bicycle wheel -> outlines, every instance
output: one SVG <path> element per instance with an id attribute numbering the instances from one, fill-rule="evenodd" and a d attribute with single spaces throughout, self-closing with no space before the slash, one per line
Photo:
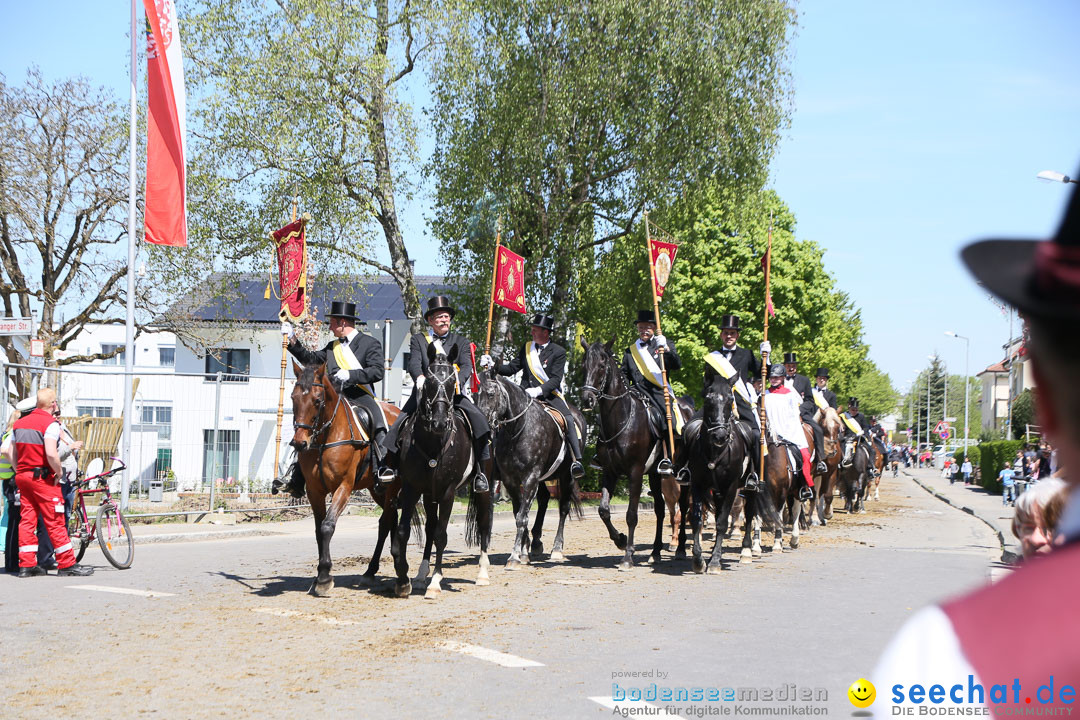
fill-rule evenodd
<path id="1" fill-rule="evenodd" d="M 105 504 L 100 508 L 97 518 L 96 533 L 99 544 L 107 560 L 115 567 L 119 569 L 125 569 L 131 566 L 134 554 L 134 540 L 127 521 L 120 513 L 118 507 L 114 504 Z"/>
<path id="2" fill-rule="evenodd" d="M 88 528 L 83 521 L 82 513 L 78 511 L 78 508 L 74 508 L 69 518 L 67 528 L 73 551 L 77 562 L 81 561 L 84 554 L 92 539 Z"/>

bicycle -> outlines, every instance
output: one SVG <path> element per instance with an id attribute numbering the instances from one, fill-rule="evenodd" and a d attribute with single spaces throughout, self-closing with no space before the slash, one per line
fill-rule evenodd
<path id="1" fill-rule="evenodd" d="M 112 469 L 102 473 L 103 462 L 99 459 L 92 460 L 85 476 L 75 480 L 76 496 L 68 522 L 68 530 L 77 562 L 81 560 L 92 540 L 95 536 L 106 559 L 117 569 L 127 569 L 132 565 L 134 553 L 134 540 L 127 520 L 122 514 L 118 503 L 112 497 L 107 480 L 113 475 L 125 469 L 123 462 L 114 456 Z M 96 517 L 91 522 L 86 506 L 86 496 L 102 494 Z"/>

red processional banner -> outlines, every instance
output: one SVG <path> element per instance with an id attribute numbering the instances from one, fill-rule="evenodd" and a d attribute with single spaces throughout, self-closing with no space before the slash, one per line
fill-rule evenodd
<path id="1" fill-rule="evenodd" d="M 650 237 L 649 242 L 650 259 L 653 269 L 653 278 L 654 294 L 657 299 L 662 299 L 666 286 L 670 279 L 678 247 L 675 243 L 661 241 Z"/>
<path id="2" fill-rule="evenodd" d="M 180 37 L 174 0 L 143 0 L 146 19 L 148 75 L 147 152 L 144 220 L 146 242 L 171 246 L 187 246 L 186 207 L 186 103 Z"/>
<path id="3" fill-rule="evenodd" d="M 283 321 L 295 322 L 303 319 L 307 314 L 306 281 L 305 219 L 299 219 L 272 233 L 278 265 L 281 308 L 280 316 Z"/>
<path id="4" fill-rule="evenodd" d="M 524 295 L 524 258 L 499 245 L 495 256 L 496 270 L 496 280 L 494 285 L 492 302 L 515 312 L 523 313 L 527 312 Z"/>

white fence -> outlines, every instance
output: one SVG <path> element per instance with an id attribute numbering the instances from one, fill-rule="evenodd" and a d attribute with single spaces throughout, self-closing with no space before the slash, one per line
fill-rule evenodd
<path id="1" fill-rule="evenodd" d="M 268 490 L 278 464 L 274 458 L 280 378 L 244 375 L 157 373 L 133 373 L 138 382 L 132 402 L 132 429 L 129 479 L 133 492 L 144 492 L 152 479 L 165 480 L 165 490 L 206 491 L 214 482 L 220 491 L 261 492 Z M 44 370 L 40 383 L 57 389 L 62 416 L 121 417 L 123 412 L 124 370 L 107 366 Z M 287 457 L 292 436 L 292 415 L 290 394 L 294 381 L 291 371 L 286 377 L 281 439 L 281 457 Z M 10 413 L 18 398 L 12 397 L 11 367 L 4 364 L 6 399 L 1 412 Z M 123 441 L 121 437 L 115 455 L 120 456 Z"/>

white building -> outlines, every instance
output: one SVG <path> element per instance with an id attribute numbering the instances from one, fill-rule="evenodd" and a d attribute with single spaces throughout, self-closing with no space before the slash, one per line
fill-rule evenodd
<path id="1" fill-rule="evenodd" d="M 246 276 L 237 283 L 237 293 L 224 301 L 187 309 L 193 327 L 187 332 L 200 339 L 192 349 L 168 332 L 144 332 L 135 342 L 135 371 L 138 385 L 133 396 L 132 479 L 144 483 L 155 477 L 174 480 L 179 491 L 205 488 L 213 480 L 221 480 L 225 487 L 267 489 L 274 475 L 282 351 L 278 301 L 263 299 L 266 277 Z M 397 286 L 386 277 L 337 283 L 326 289 L 313 280 L 312 304 L 323 319 L 332 298 L 355 302 L 362 328 L 389 347 L 387 381 L 377 389 L 388 399 L 398 403 L 412 388 L 404 369 L 410 329 Z M 58 386 L 64 415 L 122 416 L 124 355 L 114 358 L 69 366 L 46 379 Z M 124 326 L 88 326 L 68 348 L 75 353 L 106 351 L 124 345 Z M 285 379 L 284 414 L 281 426 L 281 457 L 286 456 L 292 432 L 290 393 L 293 380 L 291 356 Z M 446 292 L 441 277 L 422 276 L 415 278 L 422 297 Z"/>

